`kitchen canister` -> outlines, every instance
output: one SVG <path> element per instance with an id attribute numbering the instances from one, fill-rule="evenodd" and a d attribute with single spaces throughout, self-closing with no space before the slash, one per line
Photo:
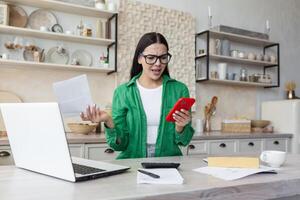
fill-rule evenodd
<path id="1" fill-rule="evenodd" d="M 231 44 L 229 40 L 225 39 L 221 41 L 221 55 L 228 56 L 230 56 Z"/>
<path id="2" fill-rule="evenodd" d="M 210 39 L 209 44 L 209 53 L 212 54 L 219 54 L 221 45 L 221 41 L 218 39 Z"/>
<path id="3" fill-rule="evenodd" d="M 224 80 L 226 79 L 227 69 L 227 63 L 218 63 L 217 67 L 218 71 L 219 79 Z"/>

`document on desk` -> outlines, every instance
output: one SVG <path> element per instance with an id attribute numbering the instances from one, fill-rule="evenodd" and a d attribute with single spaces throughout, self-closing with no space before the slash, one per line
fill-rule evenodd
<path id="1" fill-rule="evenodd" d="M 53 83 L 53 89 L 59 105 L 61 112 L 64 116 L 79 116 L 80 112 L 81 112 L 85 111 L 86 107 L 93 104 L 89 87 L 87 77 L 86 75 L 81 75 L 70 79 L 58 82 Z"/>
<path id="2" fill-rule="evenodd" d="M 173 168 L 156 168 L 154 169 L 143 169 L 143 171 L 147 171 L 154 174 L 159 175 L 159 178 L 154 178 L 150 176 L 143 173 L 137 172 L 137 183 L 140 184 L 183 184 L 183 180 L 184 180 L 180 174 L 177 169 Z"/>
<path id="3" fill-rule="evenodd" d="M 229 180 L 234 180 L 238 179 L 255 174 L 262 173 L 277 173 L 274 168 L 267 167 L 265 166 L 261 166 L 261 167 L 257 169 L 253 168 L 233 168 L 213 167 L 203 167 L 195 169 L 194 170 L 194 171 L 210 175 L 221 179 L 231 181 Z"/>

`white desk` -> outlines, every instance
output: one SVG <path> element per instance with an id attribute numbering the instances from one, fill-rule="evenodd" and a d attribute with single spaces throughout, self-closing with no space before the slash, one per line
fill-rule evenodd
<path id="1" fill-rule="evenodd" d="M 225 181 L 206 175 L 192 171 L 192 169 L 205 165 L 202 160 L 203 157 L 199 156 L 172 157 L 164 158 L 148 159 L 149 160 L 174 161 L 181 163 L 180 172 L 185 180 L 183 185 L 148 185 L 144 184 L 136 185 L 136 169 L 140 167 L 140 162 L 146 159 L 134 159 L 111 161 L 115 163 L 131 166 L 131 169 L 125 173 L 117 175 L 85 182 L 73 183 L 68 182 L 54 178 L 9 166 L 0 166 L 0 199 L 3 200 L 42 200 L 72 200 L 89 200 L 112 199 L 169 199 L 217 199 L 227 200 L 238 199 L 264 199 L 277 198 L 287 196 L 300 195 L 299 184 L 300 186 L 300 155 L 289 155 L 286 163 L 282 169 L 278 174 L 262 174 L 250 176 L 236 181 Z"/>

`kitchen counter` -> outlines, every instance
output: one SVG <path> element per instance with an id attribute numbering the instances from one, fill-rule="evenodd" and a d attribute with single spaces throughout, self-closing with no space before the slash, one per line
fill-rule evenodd
<path id="1" fill-rule="evenodd" d="M 300 195 L 299 184 L 300 186 L 300 155 L 288 155 L 287 160 L 283 167 L 278 170 L 278 174 L 257 174 L 234 181 L 226 181 L 193 171 L 191 170 L 206 165 L 202 162 L 203 156 L 196 156 L 172 157 L 159 158 L 137 159 L 130 159 L 110 161 L 113 163 L 130 166 L 132 168 L 125 173 L 89 181 L 77 183 L 73 183 L 69 182 L 17 168 L 13 166 L 0 166 L 0 199 L 11 200 L 38 200 L 42 199 L 46 200 L 59 199 L 69 200 L 74 199 L 78 200 L 121 199 L 154 199 L 158 200 L 163 199 L 207 199 L 225 200 L 242 199 L 268 199 Z M 184 179 L 183 185 L 164 185 L 136 184 L 136 171 L 140 166 L 140 162 L 149 161 L 174 162 L 180 162 L 181 164 L 179 171 Z"/>
<path id="2" fill-rule="evenodd" d="M 274 133 L 253 133 L 249 134 L 241 133 L 222 133 L 218 131 L 214 131 L 214 132 L 207 133 L 203 133 L 202 135 L 195 133 L 193 140 L 212 140 L 233 139 L 245 139 L 264 138 L 292 138 L 292 134 Z M 105 137 L 105 133 L 97 134 L 90 134 L 86 135 L 70 133 L 67 133 L 68 144 L 72 144 L 93 143 L 106 143 Z M 0 145 L 9 145 L 8 138 L 6 137 L 0 137 Z"/>

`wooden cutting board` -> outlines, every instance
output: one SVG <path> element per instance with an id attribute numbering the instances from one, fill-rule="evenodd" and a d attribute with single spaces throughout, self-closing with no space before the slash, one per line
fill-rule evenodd
<path id="1" fill-rule="evenodd" d="M 0 89 L 0 103 L 19 103 L 23 102 L 21 98 L 15 94 L 11 92 L 7 91 L 1 91 Z M 4 133 L 1 133 L 1 132 L 5 131 L 5 128 L 2 116 L 2 114 L 0 114 L 0 130 L 0 135 L 4 135 Z"/>

